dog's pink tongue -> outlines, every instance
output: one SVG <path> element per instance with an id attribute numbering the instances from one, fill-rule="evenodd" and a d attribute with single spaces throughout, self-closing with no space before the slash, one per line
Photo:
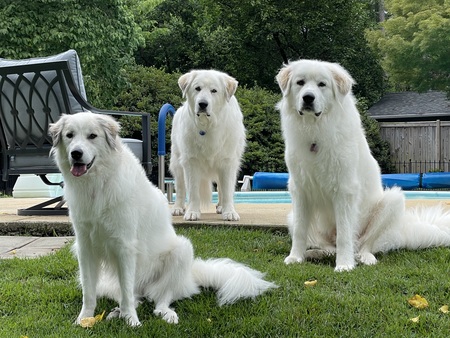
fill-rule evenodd
<path id="1" fill-rule="evenodd" d="M 87 166 L 84 164 L 74 164 L 71 168 L 71 170 L 70 170 L 73 175 L 77 177 L 81 176 L 87 172 Z"/>

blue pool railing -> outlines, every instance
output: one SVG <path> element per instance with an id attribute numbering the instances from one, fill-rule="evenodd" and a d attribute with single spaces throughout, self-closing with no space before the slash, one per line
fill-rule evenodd
<path id="1" fill-rule="evenodd" d="M 168 115 L 174 116 L 175 112 L 175 108 L 170 104 L 166 102 L 161 108 L 159 112 L 158 121 L 158 187 L 164 194 L 165 190 L 165 167 L 166 143 L 166 120 Z"/>

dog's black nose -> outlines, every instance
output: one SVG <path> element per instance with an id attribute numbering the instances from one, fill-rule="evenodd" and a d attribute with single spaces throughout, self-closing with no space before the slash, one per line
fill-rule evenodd
<path id="1" fill-rule="evenodd" d="M 80 150 L 75 150 L 71 152 L 71 157 L 75 160 L 80 160 L 82 158 L 83 154 L 84 153 Z"/>
<path id="2" fill-rule="evenodd" d="M 315 97 L 311 94 L 307 94 L 303 96 L 303 100 L 306 104 L 310 104 L 313 103 L 314 99 L 315 101 Z"/>
<path id="3" fill-rule="evenodd" d="M 208 104 L 207 102 L 201 102 L 200 101 L 199 106 L 201 110 L 205 110 L 207 108 Z"/>

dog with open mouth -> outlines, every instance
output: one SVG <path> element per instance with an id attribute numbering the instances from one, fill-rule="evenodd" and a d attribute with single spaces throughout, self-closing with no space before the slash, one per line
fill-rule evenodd
<path id="1" fill-rule="evenodd" d="M 290 62 L 281 68 L 276 78 L 283 96 L 277 106 L 280 112 L 283 135 L 285 142 L 285 158 L 289 173 L 289 190 L 292 197 L 292 212 L 288 220 L 292 241 L 290 253 L 285 259 L 286 264 L 302 263 L 309 258 L 319 258 L 325 255 L 336 255 L 335 272 L 354 270 L 356 263 L 371 265 L 377 262 L 376 253 L 402 248 L 415 249 L 437 246 L 450 246 L 450 212 L 442 207 L 405 209 L 405 196 L 399 188 L 383 189 L 379 165 L 371 153 L 352 91 L 354 80 L 348 71 L 339 64 L 316 60 L 299 60 Z"/>
<path id="2" fill-rule="evenodd" d="M 178 315 L 170 306 L 173 301 L 190 297 L 200 292 L 200 287 L 211 287 L 218 290 L 219 305 L 230 304 L 241 298 L 255 297 L 277 285 L 263 279 L 263 274 L 244 265 L 226 258 L 205 260 L 195 258 L 192 244 L 187 238 L 177 235 L 172 225 L 172 218 L 166 197 L 148 179 L 139 161 L 119 137 L 119 125 L 112 117 L 87 112 L 63 116 L 49 128 L 53 143 L 52 154 L 64 177 L 64 193 L 75 234 L 74 250 L 78 259 L 83 297 L 83 305 L 76 321 L 80 323 L 82 319 L 94 315 L 97 297 L 106 296 L 117 301 L 120 305 L 108 315 L 108 319 L 116 317 L 124 318 L 131 326 L 141 325 L 136 310 L 139 303 L 146 299 L 155 303 L 154 313 L 169 323 L 178 323 Z"/>

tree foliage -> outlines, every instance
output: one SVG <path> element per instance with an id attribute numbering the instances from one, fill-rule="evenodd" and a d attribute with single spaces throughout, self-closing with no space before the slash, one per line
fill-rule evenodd
<path id="1" fill-rule="evenodd" d="M 99 107 L 148 112 L 152 114 L 152 150 L 154 169 L 153 181 L 157 182 L 157 123 L 159 108 L 167 102 L 178 108 L 183 101 L 176 81 L 181 74 L 195 68 L 215 68 L 227 72 L 239 80 L 240 86 L 236 94 L 241 106 L 247 131 L 247 146 L 242 165 L 242 174 L 252 174 L 257 171 L 285 172 L 284 149 L 280 126 L 279 114 L 274 107 L 280 96 L 274 77 L 283 62 L 300 58 L 311 58 L 339 62 L 349 70 L 357 81 L 356 94 L 371 103 L 379 97 L 383 86 L 381 70 L 372 52 L 366 46 L 363 30 L 371 25 L 370 12 L 365 5 L 374 1 L 346 0 L 316 0 L 294 1 L 262 0 L 243 1 L 229 0 L 0 0 L 0 57 L 16 59 L 56 54 L 71 48 L 77 50 L 81 60 L 90 102 Z M 123 136 L 140 138 L 140 122 L 132 118 L 122 118 Z M 370 140 L 374 132 L 375 140 L 371 146 L 378 160 L 384 156 L 384 149 L 376 138 L 376 128 L 369 121 L 366 129 Z M 170 118 L 166 126 L 166 148 L 170 149 Z M 146 67 L 135 65 L 132 59 L 133 55 Z M 143 36 L 146 44 L 135 53 L 137 47 L 144 42 Z"/>
<path id="2" fill-rule="evenodd" d="M 139 27 L 135 23 L 134 18 L 126 0 L 0 0 L 0 57 L 17 59 L 56 54 L 71 48 L 75 49 L 79 54 L 83 68 L 83 73 L 90 100 L 93 104 L 106 109 L 112 102 L 114 95 L 123 83 L 121 75 L 121 70 L 125 64 L 129 63 L 138 45 L 143 42 Z"/>
<path id="3" fill-rule="evenodd" d="M 282 137 L 279 113 L 275 108 L 275 105 L 281 96 L 259 87 L 245 88 L 239 88 L 236 94 L 244 116 L 244 123 L 247 129 L 247 146 L 244 155 L 241 167 L 242 174 L 253 175 L 256 171 L 277 172 L 286 172 L 287 170 L 284 160 L 284 142 Z"/>
<path id="4" fill-rule="evenodd" d="M 274 76 L 283 63 L 300 58 L 308 58 L 339 62 L 350 71 L 358 82 L 355 91 L 358 95 L 368 98 L 371 102 L 379 98 L 383 87 L 382 70 L 372 52 L 367 46 L 363 31 L 373 24 L 373 11 L 367 2 L 356 0 L 317 0 L 295 1 L 263 0 L 246 1 L 236 0 L 166 0 L 146 14 L 146 22 L 150 23 L 146 28 L 146 46 L 139 51 L 138 62 L 148 65 L 156 65 L 170 71 L 184 72 L 194 68 L 214 68 L 225 71 L 236 77 L 242 84 L 251 87 L 255 84 L 268 89 L 279 91 L 274 80 Z"/>
<path id="5" fill-rule="evenodd" d="M 424 91 L 432 89 L 450 92 L 450 78 L 449 74 L 450 64 L 450 54 L 449 50 L 450 42 L 450 2 L 446 0 L 430 0 L 426 1 L 416 0 L 386 0 L 385 5 L 390 17 L 381 25 L 382 29 L 369 31 L 367 35 L 371 45 L 380 55 L 383 59 L 382 64 L 388 75 L 391 85 L 397 90 L 409 90 Z"/>
<path id="6" fill-rule="evenodd" d="M 122 110 L 151 113 L 151 151 L 153 168 L 151 180 L 156 184 L 158 181 L 158 172 L 157 168 L 158 160 L 158 145 L 157 141 L 158 131 L 158 114 L 160 109 L 164 103 L 171 103 L 175 108 L 179 107 L 182 101 L 181 94 L 177 82 L 180 73 L 168 73 L 160 69 L 153 67 L 146 67 L 139 65 L 134 65 L 126 68 L 126 77 L 127 85 L 117 97 L 114 108 L 118 110 Z M 122 129 L 121 136 L 128 137 L 141 138 L 141 122 L 140 118 L 134 117 L 122 117 L 120 121 Z M 169 118 L 166 124 L 166 149 L 170 154 L 170 138 L 171 122 Z M 166 164 L 166 173 L 168 168 Z"/>

